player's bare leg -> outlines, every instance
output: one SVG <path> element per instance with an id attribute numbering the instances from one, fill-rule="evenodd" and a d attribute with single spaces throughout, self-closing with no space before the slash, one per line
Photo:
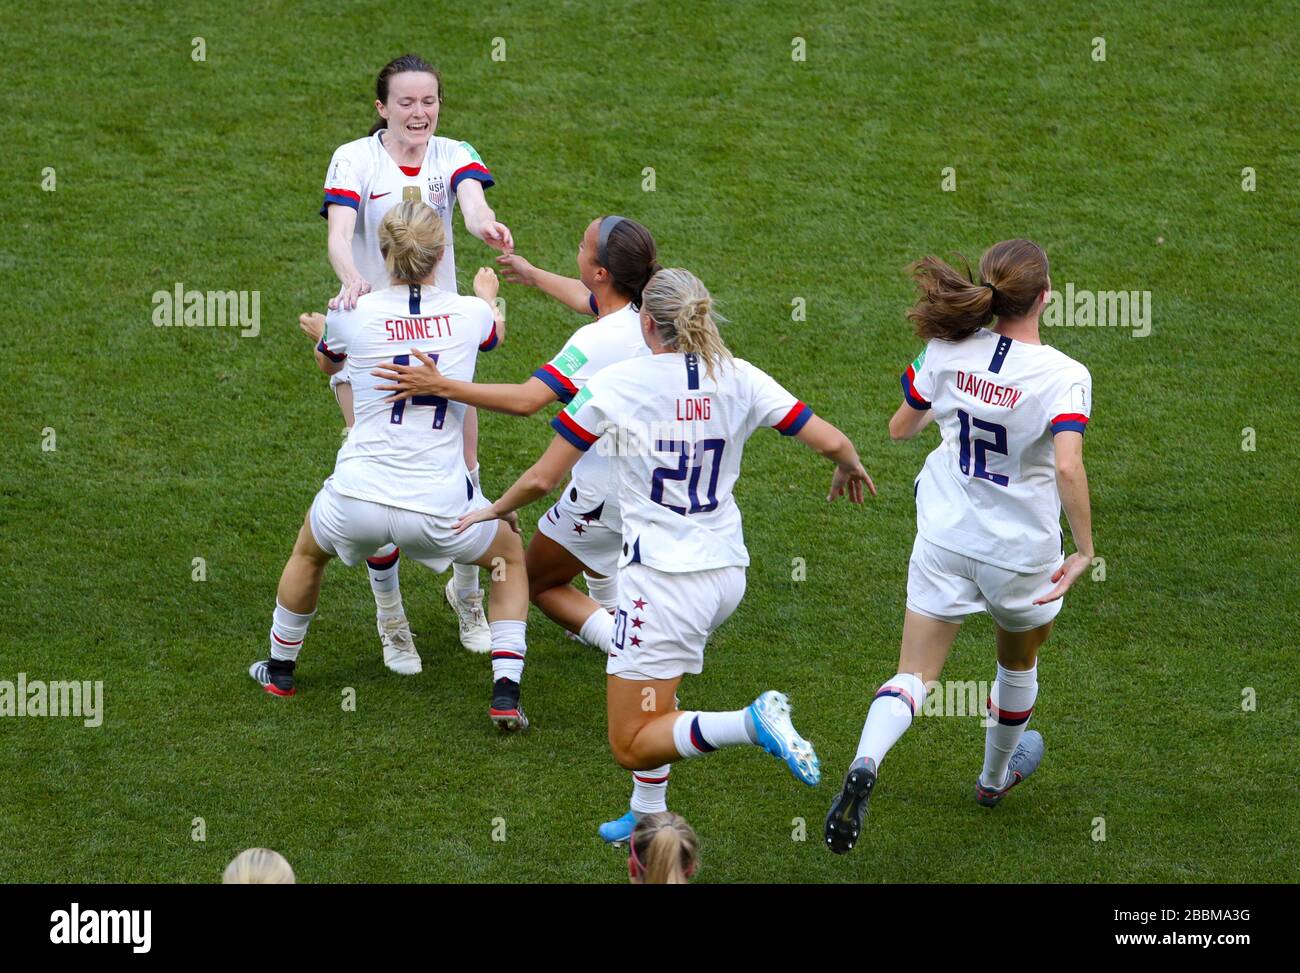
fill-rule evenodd
<path id="1" fill-rule="evenodd" d="M 497 533 L 488 549 L 476 563 L 491 570 L 491 595 L 488 612 L 490 626 L 493 691 L 489 714 L 493 723 L 503 731 L 527 729 L 529 722 L 519 702 L 520 684 L 526 652 L 525 627 L 528 608 L 528 581 L 524 560 L 524 552 L 519 536 L 507 522 L 497 522 Z"/>
<path id="2" fill-rule="evenodd" d="M 898 673 L 879 687 L 872 702 L 860 739 L 856 756 L 851 764 L 840 793 L 834 801 L 826 818 L 824 836 L 828 847 L 838 855 L 851 851 L 859 836 L 864 815 L 884 756 L 908 728 L 924 702 L 926 685 L 940 675 L 961 624 L 946 622 L 908 610 L 905 615 Z"/>
<path id="3" fill-rule="evenodd" d="M 268 659 L 257 661 L 250 666 L 249 673 L 268 693 L 279 696 L 292 696 L 296 694 L 294 670 L 310 621 L 316 610 L 322 578 L 331 557 L 317 545 L 311 531 L 309 515 L 300 529 L 292 553 L 283 570 L 277 590 L 276 604 L 270 636 L 270 650 Z"/>
<path id="4" fill-rule="evenodd" d="M 997 676 L 988 701 L 984 765 L 977 782 L 976 800 L 984 806 L 994 807 L 1007 792 L 1037 769 L 1044 751 L 1041 733 L 1026 728 L 1037 696 L 1036 664 L 1038 652 L 1050 634 L 1053 621 L 1028 631 L 1012 632 L 997 627 Z"/>
<path id="5" fill-rule="evenodd" d="M 488 652 L 491 647 L 491 636 L 488 619 L 484 612 L 478 567 L 474 565 L 453 564 L 453 575 L 444 589 L 445 600 L 457 615 L 460 641 L 467 650 L 478 653 Z M 475 492 L 482 493 L 477 455 L 478 431 L 478 414 L 475 406 L 466 408 L 463 427 L 464 459 Z"/>
<path id="6" fill-rule="evenodd" d="M 570 583 L 587 568 L 572 553 L 539 531 L 533 535 L 528 546 L 526 560 L 529 577 L 529 597 L 549 618 L 607 654 L 613 629 L 612 616 L 597 602 Z"/>

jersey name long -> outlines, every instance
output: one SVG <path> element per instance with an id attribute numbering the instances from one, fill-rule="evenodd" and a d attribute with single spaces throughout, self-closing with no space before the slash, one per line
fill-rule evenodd
<path id="1" fill-rule="evenodd" d="M 383 401 L 390 394 L 375 387 L 384 381 L 369 373 L 380 363 L 421 364 L 409 354 L 412 348 L 429 355 L 448 378 L 472 382 L 478 352 L 494 349 L 498 341 L 492 308 L 478 297 L 458 296 L 433 286 L 398 285 L 361 296 L 354 311 L 330 311 L 326 319 L 326 332 L 317 349 L 334 361 L 346 361 L 346 376 L 353 386 L 355 425 L 339 451 L 331 481 L 339 494 L 443 517 L 457 517 L 469 509 L 473 491 L 463 459 L 463 404 L 432 396 L 418 396 L 391 404 Z"/>
<path id="2" fill-rule="evenodd" d="M 984 329 L 958 343 L 934 339 L 901 377 L 905 400 L 915 409 L 933 409 L 942 434 L 940 445 L 928 456 L 915 485 L 918 533 L 936 545 L 1009 570 L 1031 574 L 1056 566 L 1061 555 L 1060 499 L 1056 484 L 1054 436 L 1063 432 L 1084 433 L 1091 411 L 1091 379 L 1087 368 L 1054 348 L 1013 340 Z"/>
<path id="3" fill-rule="evenodd" d="M 458 185 L 466 178 L 480 181 L 485 188 L 495 184 L 491 174 L 470 144 L 438 136 L 431 136 L 423 162 L 417 167 L 401 167 L 392 159 L 382 142 L 386 129 L 341 146 L 334 153 L 324 182 L 324 200 L 320 212 L 325 217 L 331 204 L 349 206 L 358 212 L 352 243 L 353 259 L 358 271 L 375 291 L 387 288 L 390 280 L 379 248 L 378 231 L 386 212 L 407 197 L 423 201 L 433 208 L 443 220 L 446 242 L 445 253 L 437 268 L 436 283 L 439 288 L 453 294 L 457 292 L 454 255 L 452 217 Z"/>
<path id="4" fill-rule="evenodd" d="M 639 313 L 630 304 L 578 329 L 555 357 L 534 372 L 534 376 L 546 384 L 563 404 L 567 404 L 585 388 L 591 377 L 610 365 L 633 358 L 651 354 L 641 334 Z M 622 529 L 618 501 L 611 465 L 603 450 L 593 449 L 586 452 L 573 469 L 571 482 L 565 489 L 571 503 L 614 531 Z"/>
<path id="5" fill-rule="evenodd" d="M 733 496 L 746 441 L 759 426 L 772 426 L 788 436 L 800 431 L 813 412 L 760 369 L 741 359 L 715 365 L 713 379 L 694 355 L 667 353 L 636 358 L 612 365 L 596 374 L 551 423 L 559 434 L 580 450 L 603 448 L 609 453 L 617 484 L 624 543 L 619 566 L 638 562 L 668 573 L 686 573 L 749 564 L 739 509 Z"/>

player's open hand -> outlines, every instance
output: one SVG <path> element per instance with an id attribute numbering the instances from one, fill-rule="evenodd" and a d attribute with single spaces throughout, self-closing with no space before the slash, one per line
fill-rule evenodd
<path id="1" fill-rule="evenodd" d="M 511 232 L 505 224 L 495 221 L 485 221 L 480 225 L 478 235 L 483 242 L 496 249 L 500 250 L 505 254 L 510 254 L 513 250 L 513 241 Z"/>
<path id="2" fill-rule="evenodd" d="M 499 518 L 493 506 L 489 505 L 469 512 L 458 520 L 453 529 L 455 533 L 460 534 L 474 524 Z M 512 515 L 516 517 L 514 527 L 517 532 L 517 515 Z"/>
<path id="3" fill-rule="evenodd" d="M 1051 577 L 1051 581 L 1056 583 L 1054 588 L 1043 597 L 1034 600 L 1033 604 L 1042 605 L 1061 598 L 1069 589 L 1075 580 L 1083 574 L 1091 565 L 1092 557 L 1082 553 L 1076 552 L 1066 559 L 1062 566 L 1056 570 Z"/>
<path id="4" fill-rule="evenodd" d="M 424 395 L 445 396 L 445 380 L 432 358 L 417 349 L 411 349 L 411 356 L 419 360 L 420 364 L 403 365 L 394 363 L 382 363 L 371 372 L 372 375 L 392 384 L 376 385 L 378 391 L 389 391 L 395 393 L 382 401 L 389 403 Z"/>
<path id="5" fill-rule="evenodd" d="M 874 497 L 877 492 L 873 480 L 859 461 L 848 467 L 837 465 L 833 476 L 831 488 L 827 498 L 828 502 L 832 502 L 847 493 L 851 502 L 861 505 L 864 501 L 864 484 Z"/>
<path id="6" fill-rule="evenodd" d="M 318 312 L 300 314 L 298 321 L 301 330 L 312 339 L 313 344 L 319 343 L 325 332 L 325 316 Z"/>
<path id="7" fill-rule="evenodd" d="M 475 294 L 489 304 L 493 303 L 499 291 L 500 283 L 496 273 L 492 268 L 484 266 L 479 268 L 474 278 L 473 287 Z"/>
<path id="8" fill-rule="evenodd" d="M 496 262 L 501 268 L 502 275 L 507 282 L 527 286 L 536 286 L 535 272 L 536 268 L 528 261 L 520 255 L 512 253 L 496 257 Z"/>
<path id="9" fill-rule="evenodd" d="M 342 284 L 339 292 L 328 304 L 329 310 L 341 310 L 350 311 L 355 309 L 358 299 L 371 291 L 371 286 L 365 279 L 358 277 Z"/>

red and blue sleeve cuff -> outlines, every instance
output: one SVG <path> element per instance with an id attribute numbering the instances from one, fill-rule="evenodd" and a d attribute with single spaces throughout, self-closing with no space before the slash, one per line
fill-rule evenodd
<path id="1" fill-rule="evenodd" d="M 812 408 L 802 402 L 798 401 L 775 427 L 783 435 L 789 436 L 797 434 L 814 414 Z"/>
<path id="2" fill-rule="evenodd" d="M 915 375 L 913 367 L 909 365 L 905 372 L 900 376 L 904 398 L 908 405 L 917 410 L 924 411 L 931 409 L 931 403 L 920 395 L 917 391 L 914 384 Z"/>
<path id="3" fill-rule="evenodd" d="M 355 209 L 359 209 L 360 194 L 341 188 L 326 188 L 324 195 L 324 201 L 319 212 L 322 217 L 327 217 L 328 207 L 332 204 L 345 205 Z"/>
<path id="4" fill-rule="evenodd" d="M 1085 432 L 1089 417 L 1085 415 L 1076 413 L 1067 413 L 1055 416 L 1051 421 L 1050 427 L 1052 435 L 1068 431 L 1077 432 L 1081 434 Z"/>
<path id="5" fill-rule="evenodd" d="M 474 179 L 482 183 L 485 189 L 493 186 L 495 182 L 489 170 L 480 163 L 470 163 L 456 170 L 451 176 L 450 183 L 451 193 L 455 193 L 460 182 L 466 178 Z"/>
<path id="6" fill-rule="evenodd" d="M 594 294 L 589 294 L 589 304 L 592 314 L 598 316 L 600 313 Z"/>
<path id="7" fill-rule="evenodd" d="M 600 437 L 589 432 L 574 420 L 565 412 L 560 412 L 551 422 L 552 427 L 571 444 L 585 453 Z"/>
<path id="8" fill-rule="evenodd" d="M 570 402 L 578 390 L 569 379 L 548 363 L 539 368 L 533 373 L 533 377 L 537 378 L 550 388 L 555 394 L 559 401 L 566 404 Z"/>
<path id="9" fill-rule="evenodd" d="M 499 335 L 494 320 L 490 335 L 486 340 L 479 345 L 479 351 L 484 352 L 488 352 L 496 348 L 499 343 Z"/>
<path id="10" fill-rule="evenodd" d="M 335 353 L 328 348 L 324 339 L 318 343 L 317 350 L 334 362 L 343 362 L 346 358 L 346 354 Z"/>

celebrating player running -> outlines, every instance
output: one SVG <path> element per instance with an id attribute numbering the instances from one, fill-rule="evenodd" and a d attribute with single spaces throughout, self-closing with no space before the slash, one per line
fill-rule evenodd
<path id="1" fill-rule="evenodd" d="M 734 493 L 746 440 L 761 425 L 798 438 L 836 463 L 829 499 L 847 494 L 862 503 L 864 484 L 875 492 L 850 440 L 754 365 L 732 357 L 718 333 L 709 292 L 688 270 L 672 269 L 657 272 L 644 289 L 640 320 L 642 337 L 652 354 L 615 363 L 596 374 L 553 422 L 558 434 L 542 457 L 494 504 L 466 514 L 461 529 L 508 513 L 549 493 L 595 444 L 611 449 L 622 520 L 618 607 L 607 666 L 609 740 L 617 761 L 637 776 L 632 808 L 623 821 L 664 809 L 669 763 L 732 745 L 758 745 L 785 762 L 797 779 L 814 786 L 820 778 L 820 765 L 811 744 L 798 735 L 790 720 L 788 699 L 770 690 L 742 710 L 717 713 L 677 712 L 676 691 L 684 673 L 701 673 L 706 640 L 736 609 L 744 592 L 748 557 Z"/>
<path id="2" fill-rule="evenodd" d="M 437 361 L 446 374 L 463 379 L 472 376 L 478 352 L 492 350 L 503 336 L 504 320 L 488 302 L 496 296 L 495 274 L 485 267 L 476 279 L 477 297 L 461 297 L 437 287 L 437 268 L 446 248 L 445 226 L 433 209 L 420 201 L 405 201 L 390 209 L 380 226 L 378 240 L 393 286 L 361 296 L 354 311 L 331 311 L 321 346 L 320 365 L 328 374 L 344 370 L 355 391 L 356 426 L 339 452 L 334 473 L 317 494 L 280 580 L 271 634 L 270 657 L 251 666 L 250 673 L 270 694 L 295 694 L 294 668 L 316 604 L 325 567 L 334 555 L 353 566 L 383 544 L 398 544 L 421 563 L 442 564 L 448 559 L 487 566 L 497 561 L 504 569 L 494 583 L 490 612 L 494 669 L 522 670 L 528 587 L 519 536 L 504 524 L 454 532 L 457 517 L 486 502 L 470 481 L 463 457 L 463 405 L 432 397 L 388 404 L 369 371 L 380 361 L 404 360 L 410 347 Z M 497 726 L 510 730 L 528 726 L 522 710 L 490 713 Z"/>
<path id="3" fill-rule="evenodd" d="M 912 267 L 921 294 L 907 315 L 928 346 L 902 376 L 904 401 L 889 423 L 893 439 L 910 439 L 935 419 L 943 436 L 916 480 L 917 535 L 909 564 L 906 610 L 898 672 L 880 687 L 869 710 L 856 757 L 826 820 L 825 839 L 833 852 L 852 850 L 883 758 L 908 727 L 924 701 L 927 682 L 938 678 L 964 617 L 987 609 L 997 627 L 997 677 L 991 692 L 984 761 L 974 795 L 981 805 L 992 807 L 1039 766 L 1045 748 L 1040 733 L 1025 730 L 1037 696 L 1036 659 L 1071 584 L 1089 567 L 1093 554 L 1088 486 L 1082 459 L 1083 436 L 1091 409 L 1091 379 L 1086 367 L 1040 342 L 1039 318 L 1051 292 L 1047 257 L 1040 247 L 1028 240 L 1009 240 L 991 247 L 980 261 L 981 284 L 976 284 L 939 259 L 927 256 Z M 1063 560 L 1060 512 L 1064 504 L 1077 552 Z"/>

